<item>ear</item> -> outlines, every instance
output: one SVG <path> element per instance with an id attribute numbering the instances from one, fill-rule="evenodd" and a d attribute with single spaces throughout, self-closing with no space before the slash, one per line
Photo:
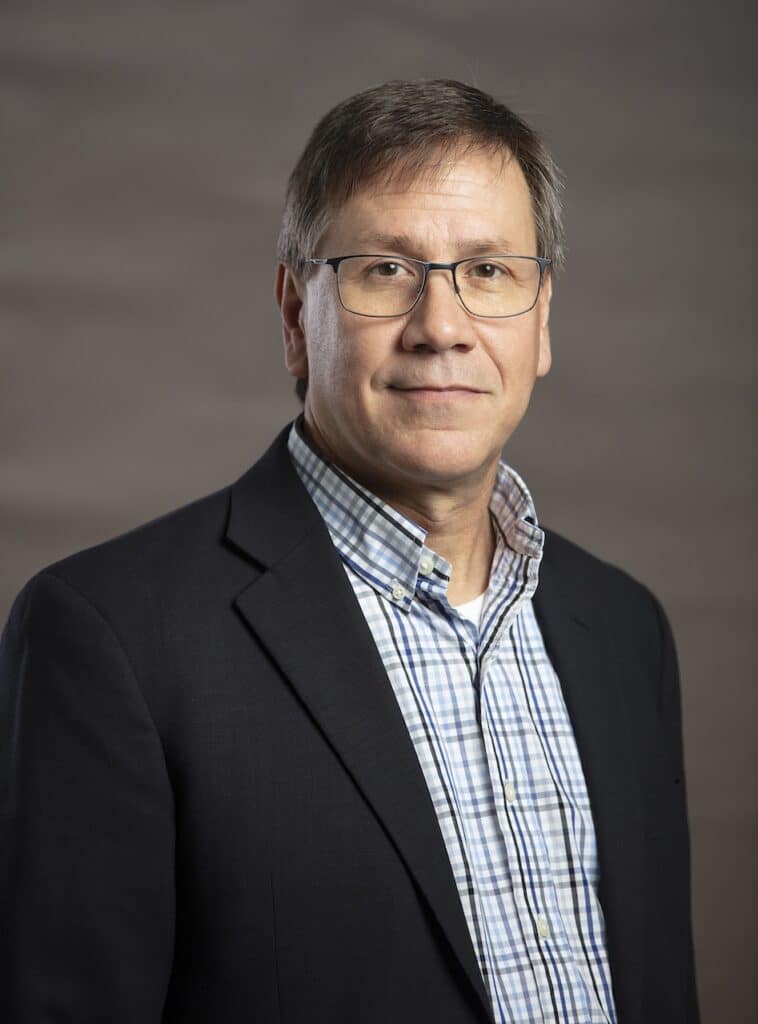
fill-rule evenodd
<path id="1" fill-rule="evenodd" d="M 536 377 L 544 377 L 550 370 L 552 361 L 550 340 L 549 323 L 550 306 L 552 295 L 552 274 L 548 271 L 545 277 L 538 301 L 538 318 L 539 344 L 538 363 Z"/>
<path id="2" fill-rule="evenodd" d="M 275 283 L 275 297 L 281 313 L 282 332 L 285 364 L 287 369 L 294 377 L 302 379 L 308 376 L 307 352 L 302 322 L 303 318 L 304 284 L 294 271 L 283 263 L 279 263 Z"/>

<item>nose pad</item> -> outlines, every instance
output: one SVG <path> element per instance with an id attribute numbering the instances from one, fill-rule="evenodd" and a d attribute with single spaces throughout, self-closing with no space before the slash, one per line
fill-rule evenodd
<path id="1" fill-rule="evenodd" d="M 464 308 L 454 272 L 451 268 L 446 268 L 432 267 L 428 272 L 417 302 L 419 305 L 423 301 L 428 292 L 431 275 L 437 271 L 441 271 L 450 277 L 452 290 L 462 307 Z"/>

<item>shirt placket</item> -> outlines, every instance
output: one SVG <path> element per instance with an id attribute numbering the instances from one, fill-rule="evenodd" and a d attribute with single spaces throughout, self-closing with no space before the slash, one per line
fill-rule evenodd
<path id="1" fill-rule="evenodd" d="M 504 1021 L 534 1019 L 533 1013 L 541 1009 L 536 984 L 530 984 L 520 969 L 512 976 L 508 987 L 501 984 L 503 965 L 497 956 L 497 948 L 504 938 L 497 933 L 505 927 L 498 907 L 493 906 L 501 898 L 510 904 L 510 896 L 494 897 L 486 892 L 492 873 L 503 875 L 512 886 L 510 860 L 504 856 L 502 835 L 494 835 L 487 841 L 479 833 L 483 824 L 478 821 L 470 826 L 472 834 L 466 835 L 466 844 L 472 856 L 473 887 L 469 893 L 470 911 L 475 916 L 484 939 L 481 945 L 480 967 L 498 1018 Z M 460 687 L 456 693 L 456 715 L 465 727 L 475 725 L 481 736 L 481 676 L 478 655 L 481 646 L 476 628 L 470 621 L 458 615 L 446 600 L 441 603 L 445 614 L 441 619 L 450 630 L 462 654 L 461 667 L 465 666 L 469 687 Z M 495 792 L 491 779 L 491 758 L 483 745 L 484 760 L 483 775 L 472 787 L 466 787 L 465 798 L 484 799 L 483 792 L 491 788 Z M 462 779 L 465 773 L 464 759 L 458 750 L 453 752 L 457 760 L 455 778 Z M 527 942 L 520 917 L 518 926 L 520 933 L 514 944 L 517 949 Z M 551 1015 L 544 1019 L 550 1023 L 553 1019 Z"/>
<path id="2" fill-rule="evenodd" d="M 507 643 L 512 623 L 518 615 L 525 599 L 522 595 L 497 625 L 496 635 L 482 635 L 481 645 L 486 651 L 479 668 L 482 734 L 496 812 L 511 872 L 513 901 L 519 920 L 543 1021 L 559 1023 L 558 1010 L 552 994 L 550 961 L 556 956 L 557 950 L 548 948 L 548 943 L 554 942 L 554 929 L 557 907 L 554 900 L 550 901 L 550 887 L 544 884 L 549 877 L 549 861 L 546 848 L 528 797 L 526 777 L 517 779 L 514 768 L 521 760 L 513 748 L 510 731 L 496 727 L 501 715 L 497 706 L 498 699 L 509 702 L 509 717 L 515 717 L 522 728 L 531 728 L 530 721 L 515 699 L 519 683 L 515 678 L 498 694 L 494 690 L 489 669 L 501 655 L 501 644 Z M 537 842 L 527 849 L 528 840 L 534 837 Z M 529 885 L 529 879 L 535 879 L 535 884 Z"/>

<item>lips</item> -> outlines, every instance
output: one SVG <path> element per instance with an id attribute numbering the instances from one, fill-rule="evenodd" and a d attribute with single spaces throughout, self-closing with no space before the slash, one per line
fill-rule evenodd
<path id="1" fill-rule="evenodd" d="M 389 389 L 393 391 L 400 397 L 415 405 L 464 406 L 484 393 L 465 385 L 450 385 L 442 387 L 437 385 L 415 385 L 411 387 L 401 387 L 392 385 Z"/>
<path id="2" fill-rule="evenodd" d="M 403 386 L 392 385 L 393 390 L 408 391 L 419 391 L 448 392 L 465 391 L 473 393 L 479 393 L 479 389 L 474 388 L 470 386 L 461 384 L 453 384 L 444 386 L 427 384 L 413 384 L 415 385 Z"/>

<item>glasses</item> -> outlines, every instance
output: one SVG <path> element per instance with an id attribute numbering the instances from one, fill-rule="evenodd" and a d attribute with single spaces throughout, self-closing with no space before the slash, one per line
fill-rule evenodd
<path id="1" fill-rule="evenodd" d="M 537 302 L 546 269 L 553 261 L 543 257 L 508 255 L 492 255 L 472 257 L 450 263 L 428 262 L 411 258 L 371 254 L 363 254 L 329 258 L 312 258 L 304 261 L 309 264 L 331 266 L 336 274 L 340 304 L 349 312 L 372 317 L 391 317 L 404 315 L 411 311 L 423 293 L 430 270 L 449 270 L 452 274 L 455 291 L 463 307 L 474 316 L 501 318 L 520 315 L 532 309 Z"/>

